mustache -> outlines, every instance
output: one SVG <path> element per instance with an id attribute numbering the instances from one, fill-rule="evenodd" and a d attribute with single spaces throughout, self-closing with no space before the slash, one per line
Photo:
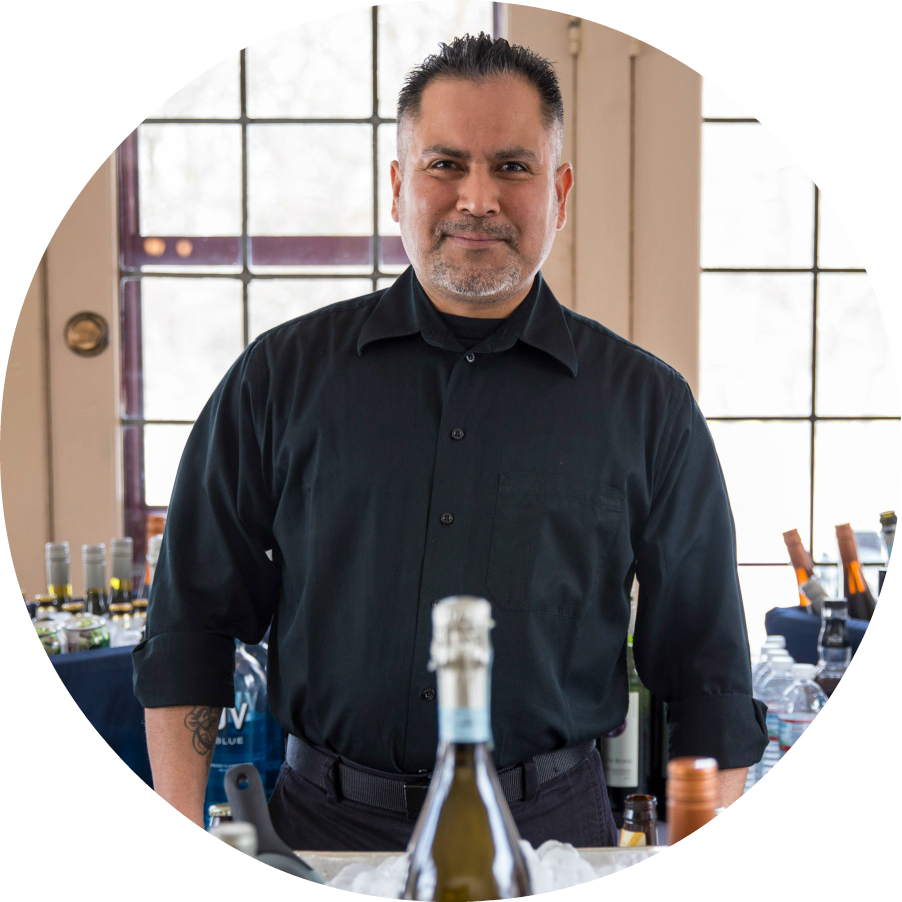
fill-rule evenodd
<path id="1" fill-rule="evenodd" d="M 436 243 L 440 242 L 443 238 L 450 235 L 503 240 L 511 243 L 515 242 L 517 235 L 516 231 L 512 226 L 492 223 L 484 223 L 475 229 L 471 223 L 448 221 L 438 225 L 435 231 L 435 237 Z"/>

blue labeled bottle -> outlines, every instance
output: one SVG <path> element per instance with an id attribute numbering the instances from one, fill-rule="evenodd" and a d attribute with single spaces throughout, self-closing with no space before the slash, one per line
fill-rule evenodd
<path id="1" fill-rule="evenodd" d="M 234 678 L 235 696 L 234 707 L 222 710 L 207 786 L 204 805 L 205 828 L 209 827 L 209 809 L 211 805 L 228 803 L 223 781 L 225 772 L 235 764 L 253 763 L 262 776 L 265 772 L 267 756 L 267 704 L 266 677 L 258 662 L 248 653 L 243 643 L 236 641 Z"/>
<path id="2" fill-rule="evenodd" d="M 271 710 L 267 706 L 267 757 L 265 773 L 261 770 L 261 776 L 267 798 L 272 795 L 285 757 L 285 742 L 282 728 L 273 716 Z M 265 675 L 267 671 L 268 649 L 268 641 L 262 641 L 258 644 L 246 647 L 246 651 L 257 661 Z"/>

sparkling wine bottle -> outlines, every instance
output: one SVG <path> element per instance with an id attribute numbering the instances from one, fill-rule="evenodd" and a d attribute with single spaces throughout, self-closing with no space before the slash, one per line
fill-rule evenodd
<path id="1" fill-rule="evenodd" d="M 859 558 L 857 544 L 851 525 L 847 523 L 835 526 L 837 540 L 843 569 L 843 582 L 844 594 L 848 602 L 848 613 L 851 618 L 863 620 L 870 620 L 876 607 L 876 601 L 865 579 Z"/>
<path id="2" fill-rule="evenodd" d="M 799 602 L 803 609 L 812 614 L 820 615 L 820 605 L 825 595 L 825 591 L 813 575 L 813 561 L 803 544 L 798 530 L 794 529 L 783 533 L 784 539 L 796 577 L 799 590 Z"/>
<path id="3" fill-rule="evenodd" d="M 458 595 L 434 605 L 430 669 L 436 670 L 439 711 L 439 742 L 436 767 L 409 845 L 410 865 L 403 898 L 447 902 L 472 902 L 527 896 L 531 891 L 530 880 L 519 843 L 519 837 L 495 771 L 490 752 L 491 738 L 489 699 L 491 652 L 489 631 L 492 625 L 490 604 L 487 600 Z"/>

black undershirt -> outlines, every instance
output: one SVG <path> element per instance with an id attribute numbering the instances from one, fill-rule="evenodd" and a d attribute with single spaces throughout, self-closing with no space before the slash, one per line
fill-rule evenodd
<path id="1" fill-rule="evenodd" d="M 506 320 L 502 318 L 481 318 L 462 316 L 440 312 L 441 318 L 448 326 L 454 336 L 467 351 L 495 332 L 498 327 Z"/>

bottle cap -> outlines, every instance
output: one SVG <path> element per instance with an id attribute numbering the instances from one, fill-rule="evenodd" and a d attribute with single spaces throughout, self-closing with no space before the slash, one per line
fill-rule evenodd
<path id="1" fill-rule="evenodd" d="M 668 763 L 667 774 L 667 788 L 669 800 L 701 805 L 710 804 L 712 808 L 720 803 L 720 788 L 718 778 L 718 764 L 715 758 L 704 757 L 682 757 L 673 759 Z"/>
<path id="2" fill-rule="evenodd" d="M 817 669 L 815 665 L 804 663 L 798 663 L 793 665 L 793 675 L 796 680 L 812 680 L 814 677 Z"/>
<path id="3" fill-rule="evenodd" d="M 105 563 L 105 545 L 102 543 L 98 544 L 86 544 L 82 545 L 82 556 L 84 564 L 95 563 Z"/>
<path id="4" fill-rule="evenodd" d="M 231 819 L 231 807 L 229 803 L 218 803 L 209 805 L 207 812 L 210 819 L 215 817 Z"/>
<path id="5" fill-rule="evenodd" d="M 786 642 L 785 636 L 778 634 L 774 634 L 772 635 L 768 635 L 765 640 L 765 645 L 774 646 L 785 648 Z"/>
<path id="6" fill-rule="evenodd" d="M 34 601 L 38 605 L 55 604 L 59 601 L 57 595 L 45 594 L 35 595 Z"/>
<path id="7" fill-rule="evenodd" d="M 488 665 L 491 657 L 490 630 L 495 624 L 491 617 L 491 605 L 487 600 L 471 596 L 451 596 L 436 602 L 432 610 L 433 632 L 429 669 L 433 671 L 437 667 L 453 662 L 460 665 Z"/>
<path id="8" fill-rule="evenodd" d="M 62 605 L 62 611 L 74 614 L 78 613 L 84 610 L 84 603 L 80 601 L 71 601 L 73 602 L 68 602 Z"/>
<path id="9" fill-rule="evenodd" d="M 132 604 L 128 603 L 114 603 L 109 605 L 109 609 L 110 613 L 130 613 L 132 609 Z"/>
<path id="10" fill-rule="evenodd" d="M 47 562 L 69 562 L 69 549 L 68 542 L 63 542 L 57 543 L 49 542 L 45 544 L 45 558 Z"/>
<path id="11" fill-rule="evenodd" d="M 151 566 L 155 566 L 158 561 L 163 538 L 162 534 L 150 536 L 148 542 L 146 559 Z"/>

